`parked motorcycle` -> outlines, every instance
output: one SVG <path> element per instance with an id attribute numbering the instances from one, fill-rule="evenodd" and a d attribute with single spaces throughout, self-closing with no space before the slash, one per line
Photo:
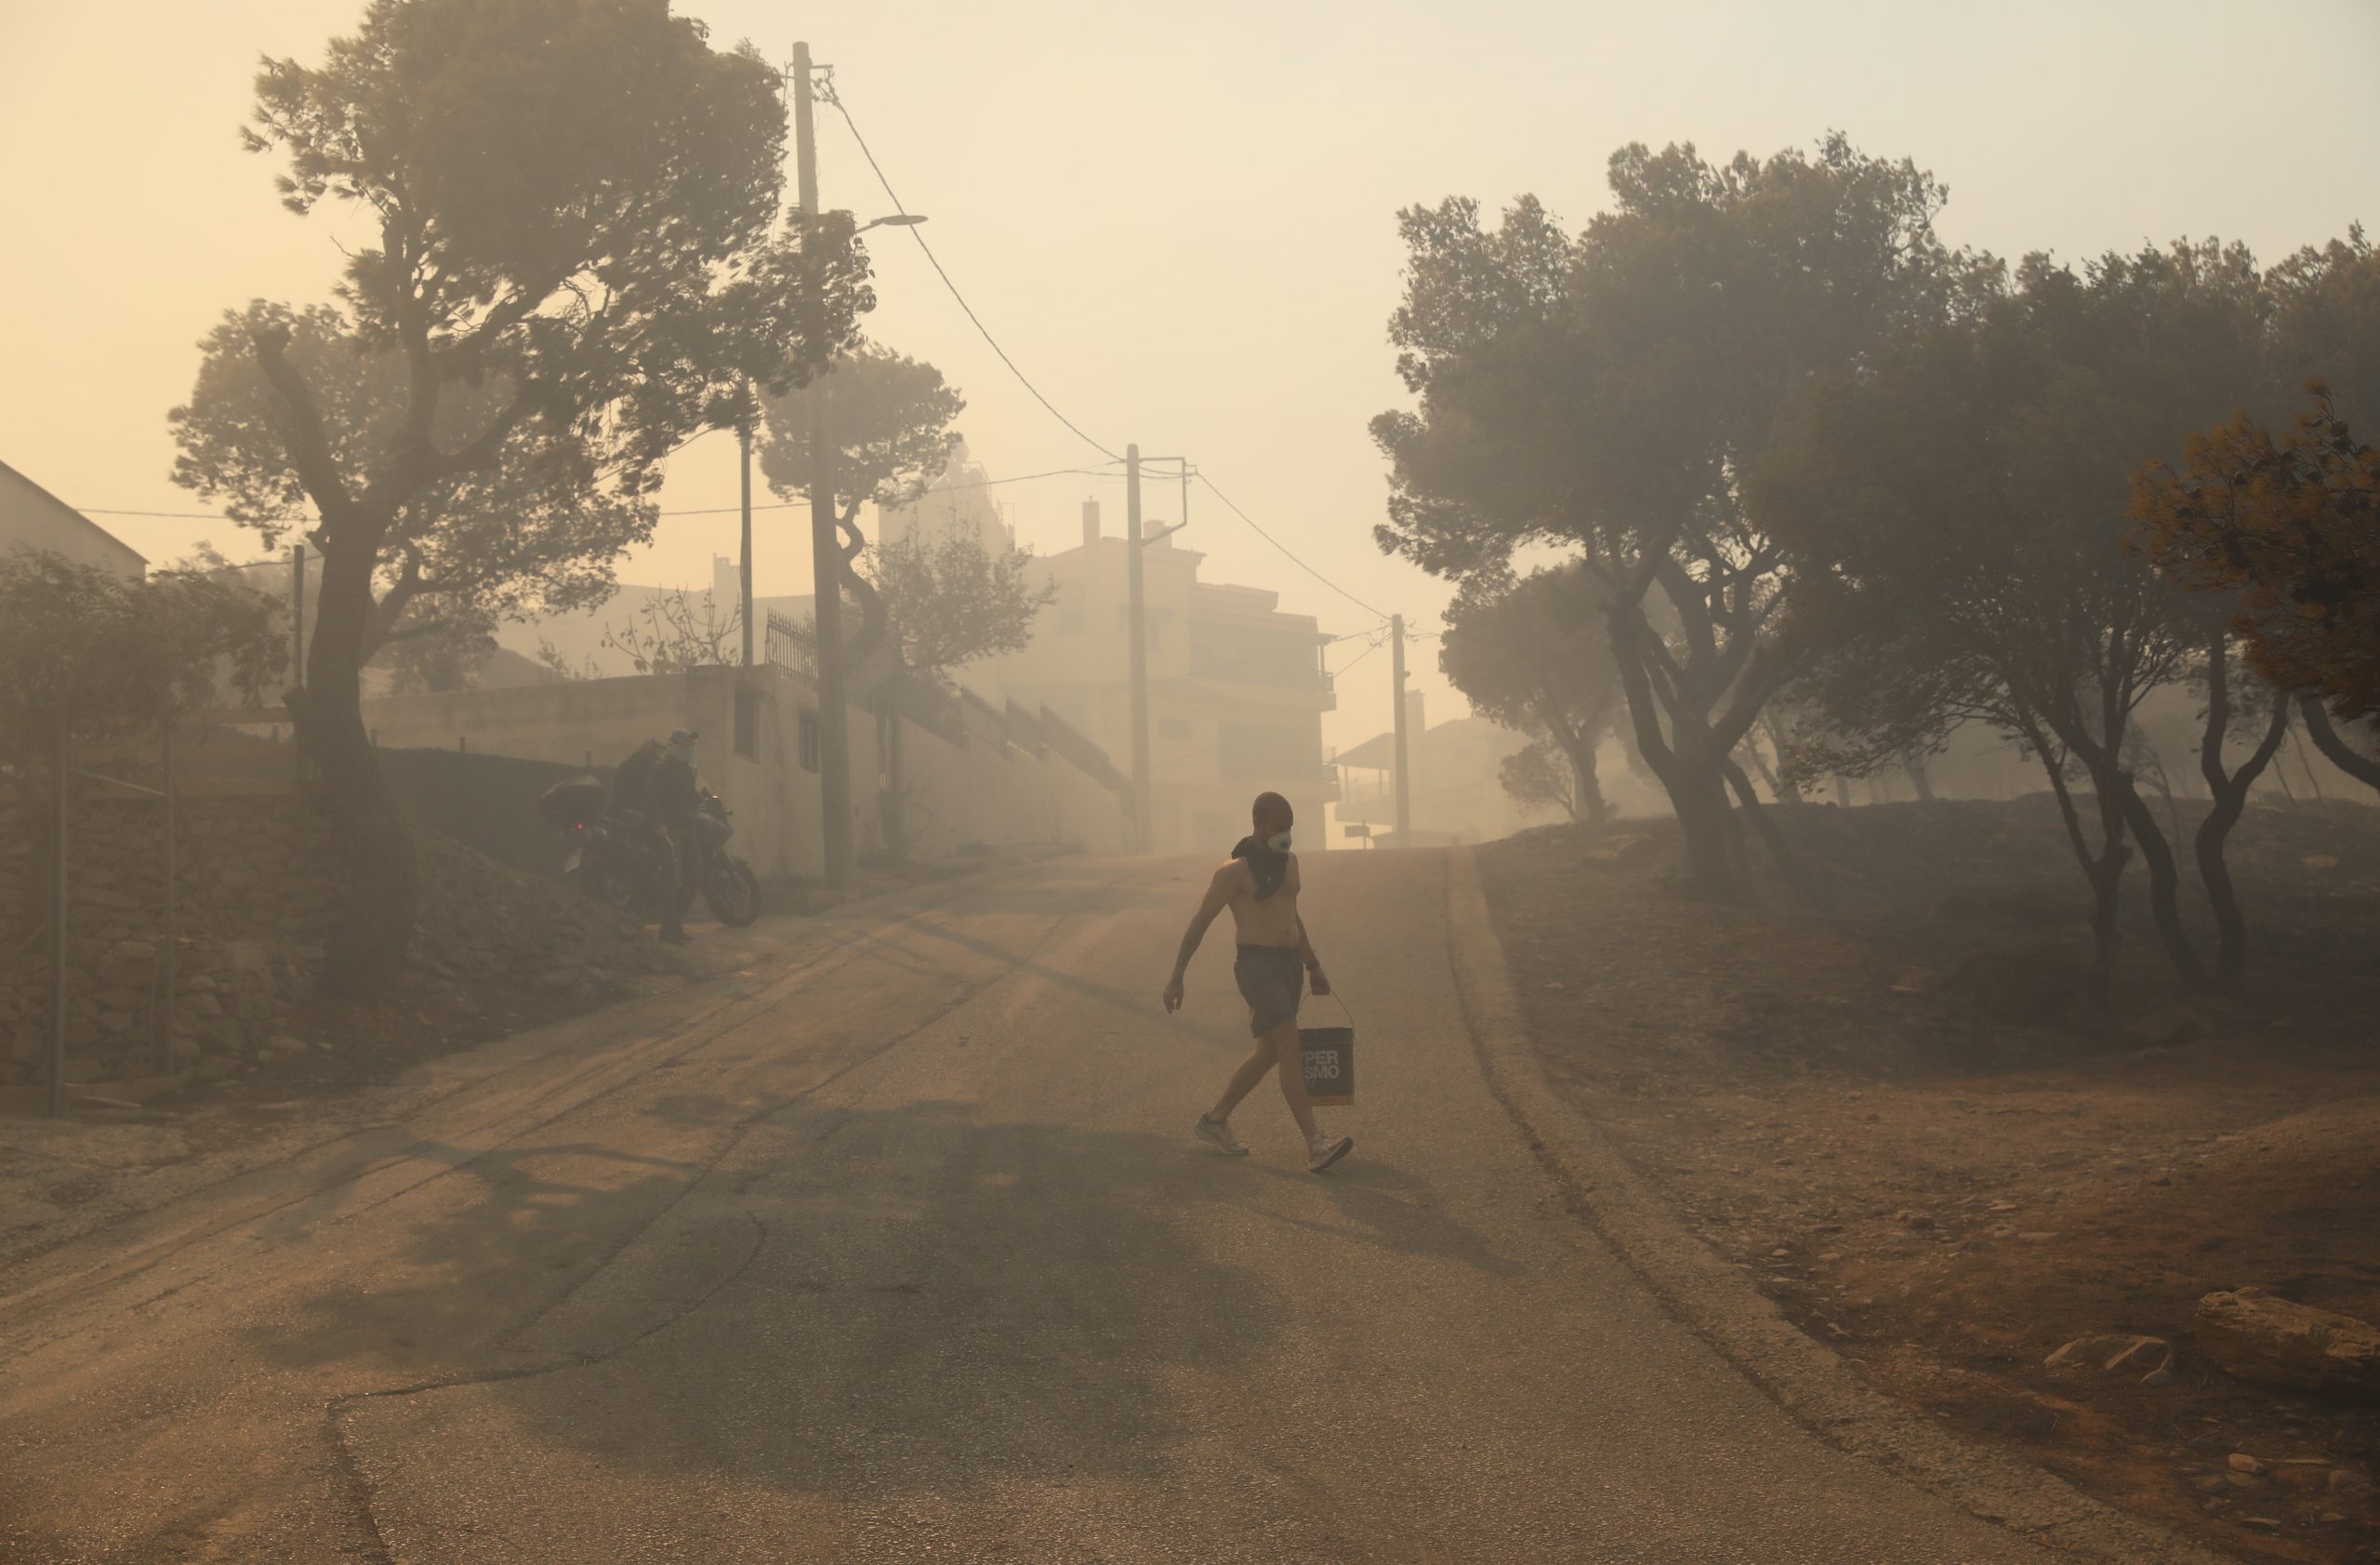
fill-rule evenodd
<path id="1" fill-rule="evenodd" d="M 592 775 L 563 780 L 546 790 L 538 800 L 539 814 L 565 833 L 562 878 L 593 898 L 643 922 L 658 917 L 661 898 L 672 880 L 667 844 L 653 826 L 607 812 L 604 785 Z"/>
<path id="2" fill-rule="evenodd" d="M 725 853 L 725 845 L 733 834 L 730 811 L 711 789 L 705 788 L 699 790 L 694 835 L 701 858 L 699 880 L 705 903 L 722 925 L 742 928 L 755 922 L 760 909 L 758 876 L 747 861 Z"/>

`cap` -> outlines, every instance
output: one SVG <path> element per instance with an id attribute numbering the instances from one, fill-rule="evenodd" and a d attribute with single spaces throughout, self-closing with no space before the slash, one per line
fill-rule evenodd
<path id="1" fill-rule="evenodd" d="M 690 744 L 699 739 L 699 734 L 693 730 L 681 728 L 673 731 L 669 736 L 669 742 L 674 746 Z"/>

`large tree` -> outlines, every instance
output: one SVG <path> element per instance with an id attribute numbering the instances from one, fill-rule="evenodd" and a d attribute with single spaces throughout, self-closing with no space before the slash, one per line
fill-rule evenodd
<path id="1" fill-rule="evenodd" d="M 869 549 L 863 572 L 882 602 L 891 644 L 903 670 L 935 680 L 981 658 L 1021 650 L 1030 643 L 1036 618 L 1057 596 L 1056 583 L 1033 577 L 1031 553 L 1014 547 L 995 551 L 966 532 L 951 532 L 936 537 L 919 533 Z"/>
<path id="2" fill-rule="evenodd" d="M 602 443 L 533 418 L 516 423 L 483 465 L 451 471 L 407 497 L 383 538 L 360 646 L 367 664 L 391 643 L 479 630 L 496 620 L 522 621 L 589 607 L 611 593 L 617 559 L 652 537 L 657 514 L 650 498 L 615 482 Z M 322 305 L 299 311 L 256 304 L 228 315 L 202 343 L 202 368 L 190 402 L 168 416 L 180 446 L 175 480 L 214 500 L 275 548 L 291 533 L 311 536 L 315 512 L 283 431 L 288 403 L 266 374 L 253 345 L 259 328 L 284 335 L 281 354 L 320 407 L 324 437 L 342 471 L 365 472 L 391 447 L 410 412 L 412 366 L 403 351 L 367 343 L 346 312 Z M 456 448 L 497 418 L 516 390 L 508 377 L 444 386 L 438 396 L 431 437 L 441 449 Z"/>
<path id="3" fill-rule="evenodd" d="M 914 504 L 946 470 L 961 442 L 955 423 L 967 404 L 934 365 L 873 344 L 839 359 L 811 384 L 768 401 L 762 471 L 779 497 L 809 497 L 817 479 L 813 436 L 822 398 L 832 451 L 830 499 L 841 543 L 841 590 L 859 610 L 845 650 L 855 683 L 897 714 L 915 702 L 946 702 L 947 671 L 983 657 L 1019 649 L 1029 642 L 1033 621 L 1056 590 L 1028 579 L 1029 554 L 1012 548 L 995 551 L 963 531 L 868 542 L 858 523 L 863 506 Z M 882 812 L 887 845 L 896 858 L 906 855 L 906 794 L 898 721 L 887 730 L 887 788 Z"/>
<path id="4" fill-rule="evenodd" d="M 2192 438 L 2178 469 L 2154 463 L 2135 476 L 2133 512 L 2142 526 L 2138 545 L 2164 576 L 2188 590 L 2215 594 L 2230 614 L 2230 629 L 2245 641 L 2250 665 L 2281 691 L 2303 693 L 2309 723 L 2331 736 L 2323 707 L 2343 721 L 2368 723 L 2380 716 L 2380 452 L 2356 439 L 2319 381 L 2312 406 L 2279 442 L 2247 412 Z M 2350 751 L 2364 780 L 2378 783 L 2368 758 Z"/>
<path id="5" fill-rule="evenodd" d="M 811 213 L 779 225 L 785 115 L 777 73 L 751 49 L 713 50 L 702 26 L 654 0 L 372 0 L 355 34 L 334 40 L 321 67 L 269 59 L 260 71 L 251 149 L 284 155 L 283 203 L 302 217 L 327 200 L 364 210 L 375 234 L 349 256 L 336 316 L 314 334 L 287 308 L 256 303 L 209 337 L 193 402 L 178 418 L 186 484 L 232 502 L 243 520 L 270 529 L 298 523 L 322 553 L 321 591 L 303 691 L 291 699 L 298 736 L 348 822 L 348 914 L 330 944 L 321 983 L 333 995 L 387 994 L 400 981 L 416 901 L 409 842 L 377 772 L 360 710 L 360 672 L 416 550 L 426 559 L 486 512 L 469 497 L 518 458 L 584 506 L 635 505 L 657 487 L 663 458 L 699 430 L 749 420 L 751 385 L 791 385 L 847 343 L 872 298 L 847 216 Z M 316 350 L 341 341 L 396 365 L 403 392 L 384 418 L 350 367 L 328 373 Z M 232 439 L 260 411 L 271 440 Z"/>
<path id="6" fill-rule="evenodd" d="M 2218 806 L 2200 828 L 2197 855 L 2220 929 L 2217 975 L 2236 976 L 2245 936 L 2222 864 L 2222 841 L 2284 732 L 2286 712 L 2265 704 L 2262 734 L 2236 768 L 2227 756 L 2236 658 L 2219 619 L 2170 589 L 2122 550 L 2130 471 L 2144 457 L 2174 448 L 2193 421 L 2256 382 L 2264 312 L 2257 272 L 2244 252 L 2212 243 L 2102 258 L 2079 270 L 2030 257 L 2008 290 L 1811 386 L 1747 483 L 1753 510 L 1807 562 L 1793 628 L 1813 657 L 1796 696 L 1818 718 L 1800 766 L 1857 774 L 1931 749 L 1958 723 L 1979 721 L 2007 734 L 2041 762 L 2092 895 L 2096 983 L 2105 994 L 2118 956 L 2122 878 L 2135 853 L 2147 862 L 2157 927 L 2176 966 L 2191 978 L 2207 972 L 2183 922 L 2175 848 L 2134 782 L 2135 715 L 2153 691 L 2201 678 L 2210 699 L 2202 766 Z"/>
<path id="7" fill-rule="evenodd" d="M 1504 773 L 1506 790 L 1527 801 L 1558 802 L 1575 817 L 1600 824 L 1608 815 L 1597 775 L 1596 751 L 1622 700 L 1620 676 L 1603 623 L 1603 583 L 1576 564 L 1502 583 L 1480 577 L 1466 583 L 1448 609 L 1439 656 L 1440 668 L 1477 713 L 1540 741 L 1507 763 Z M 1569 774 L 1567 786 L 1555 786 L 1546 768 L 1555 757 Z"/>
<path id="8" fill-rule="evenodd" d="M 889 652 L 886 603 L 860 563 L 869 545 L 857 521 L 865 504 L 893 505 L 915 499 L 945 467 L 961 438 L 954 424 L 967 405 L 935 366 L 871 343 L 835 361 L 813 382 L 765 400 L 766 435 L 760 448 L 762 471 L 772 491 L 783 499 L 810 497 L 816 475 L 812 436 L 824 398 L 831 451 L 832 508 L 840 534 L 843 590 L 857 602 L 859 624 L 848 633 L 850 659 L 862 685 L 890 676 L 899 665 L 879 654 Z"/>
<path id="9" fill-rule="evenodd" d="M 1786 405 L 1812 376 L 1846 365 L 1911 319 L 1938 313 L 1966 268 L 1932 232 L 1945 192 L 1914 165 L 1866 157 L 1837 135 L 1815 151 L 1709 164 L 1689 146 L 1623 148 L 1609 163 L 1614 206 L 1572 241 L 1533 199 L 1518 202 L 1491 232 L 1466 199 L 1401 214 L 1409 254 L 1407 298 L 1390 323 L 1401 374 L 1419 405 L 1375 419 L 1374 436 L 1392 462 L 1390 521 L 1377 531 L 1381 546 L 1458 581 L 1507 569 L 1515 549 L 1535 542 L 1572 547 L 1606 588 L 1605 624 L 1637 748 L 1668 793 L 1685 836 L 1692 883 L 1707 895 L 1741 895 L 1748 871 L 1729 790 L 1750 810 L 1754 794 L 1732 754 L 1794 670 L 1797 654 L 1777 633 L 1797 563 L 1744 509 L 1739 486 Z"/>

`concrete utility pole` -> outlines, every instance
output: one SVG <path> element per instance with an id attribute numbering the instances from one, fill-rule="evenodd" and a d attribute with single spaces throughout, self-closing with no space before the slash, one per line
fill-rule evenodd
<path id="1" fill-rule="evenodd" d="M 1392 652 L 1393 695 L 1395 702 L 1394 742 L 1395 830 L 1398 848 L 1409 846 L 1410 818 L 1407 681 L 1405 659 L 1405 631 L 1402 615 L 1392 615 Z"/>
<path id="2" fill-rule="evenodd" d="M 1137 444 L 1128 444 L 1126 457 L 1127 477 L 1128 609 L 1132 778 L 1135 812 L 1135 839 L 1138 852 L 1153 852 L 1150 759 L 1141 494 L 1141 459 Z"/>
<path id="3" fill-rule="evenodd" d="M 813 554 L 814 635 L 819 698 L 819 737 L 824 867 L 828 884 L 848 892 L 853 882 L 854 856 L 840 590 L 843 560 L 836 520 L 833 456 L 827 415 L 828 374 L 824 370 L 811 387 L 810 481 Z M 794 46 L 793 71 L 799 202 L 807 225 L 805 245 L 819 244 L 823 216 L 819 205 L 813 116 L 813 68 L 809 45 L 799 41 Z"/>
<path id="4" fill-rule="evenodd" d="M 741 539 L 739 604 L 742 631 L 742 666 L 748 670 L 755 663 L 753 534 L 751 492 L 752 434 L 748 414 L 739 426 L 741 470 Z"/>

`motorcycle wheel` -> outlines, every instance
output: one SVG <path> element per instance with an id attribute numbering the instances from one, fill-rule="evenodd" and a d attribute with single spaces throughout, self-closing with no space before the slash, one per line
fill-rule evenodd
<path id="1" fill-rule="evenodd" d="M 704 886 L 704 898 L 712 914 L 726 927 L 745 927 L 756 921 L 760 908 L 757 876 L 746 861 L 722 855 L 716 860 Z"/>
<path id="2" fill-rule="evenodd" d="M 633 881 L 616 867 L 599 861 L 581 865 L 578 869 L 566 872 L 564 880 L 591 898 L 625 914 L 635 916 L 639 898 Z"/>

